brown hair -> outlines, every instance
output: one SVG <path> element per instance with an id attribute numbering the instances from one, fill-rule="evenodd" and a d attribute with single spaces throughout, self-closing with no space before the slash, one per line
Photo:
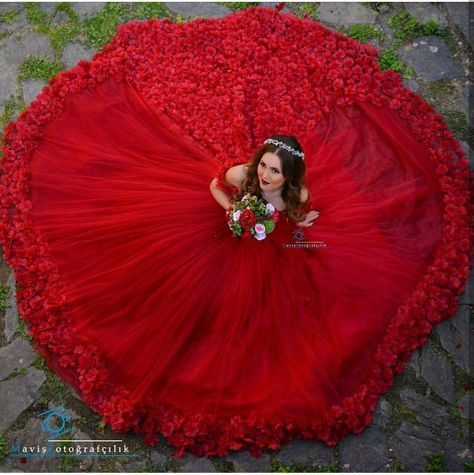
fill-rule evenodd
<path id="1" fill-rule="evenodd" d="M 306 214 L 302 209 L 302 204 L 300 200 L 301 192 L 304 182 L 306 167 L 302 158 L 290 152 L 271 143 L 261 145 L 252 158 L 247 164 L 247 178 L 243 181 L 238 190 L 235 194 L 232 201 L 239 201 L 247 192 L 261 198 L 262 196 L 257 171 L 258 166 L 263 155 L 267 152 L 273 153 L 280 158 L 282 166 L 282 172 L 285 179 L 281 195 L 287 206 L 287 213 L 289 218 L 295 221 L 300 221 L 304 220 Z M 283 142 L 299 152 L 303 151 L 301 146 L 297 140 L 292 136 L 278 134 L 271 136 L 272 139 Z"/>

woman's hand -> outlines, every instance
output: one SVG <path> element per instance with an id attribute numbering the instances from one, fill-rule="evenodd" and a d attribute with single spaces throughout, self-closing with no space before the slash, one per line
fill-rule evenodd
<path id="1" fill-rule="evenodd" d="M 304 227 L 308 227 L 313 225 L 314 224 L 313 221 L 318 217 L 320 213 L 318 211 L 312 210 L 306 216 L 305 220 L 297 223 L 298 226 Z"/>

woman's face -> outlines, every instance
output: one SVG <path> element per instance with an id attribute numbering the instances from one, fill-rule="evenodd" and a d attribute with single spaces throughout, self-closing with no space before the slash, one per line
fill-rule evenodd
<path id="1" fill-rule="evenodd" d="M 269 192 L 274 191 L 282 187 L 285 181 L 282 170 L 281 160 L 278 156 L 271 152 L 266 152 L 261 158 L 257 168 L 259 183 L 262 191 L 267 191 Z"/>

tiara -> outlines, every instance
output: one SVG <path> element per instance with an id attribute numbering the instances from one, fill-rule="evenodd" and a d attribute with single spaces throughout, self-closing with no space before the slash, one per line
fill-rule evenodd
<path id="1" fill-rule="evenodd" d="M 296 150 L 290 146 L 280 141 L 278 141 L 274 139 L 269 138 L 264 141 L 264 144 L 270 143 L 275 145 L 286 150 L 295 155 L 301 157 L 304 161 L 304 153 Z"/>

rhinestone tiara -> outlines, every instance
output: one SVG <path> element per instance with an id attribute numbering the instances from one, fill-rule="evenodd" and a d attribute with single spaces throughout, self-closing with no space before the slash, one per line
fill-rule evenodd
<path id="1" fill-rule="evenodd" d="M 274 139 L 269 138 L 264 141 L 264 144 L 270 143 L 275 145 L 286 150 L 295 155 L 301 157 L 304 161 L 304 153 L 296 150 L 290 146 L 280 141 L 278 141 Z"/>

